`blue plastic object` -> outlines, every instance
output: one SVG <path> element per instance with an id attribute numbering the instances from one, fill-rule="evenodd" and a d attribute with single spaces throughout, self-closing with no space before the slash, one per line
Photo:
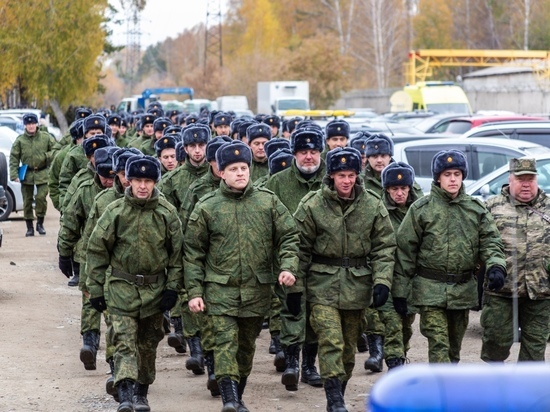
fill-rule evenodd
<path id="1" fill-rule="evenodd" d="M 367 410 L 374 412 L 521 412 L 550 411 L 550 365 L 540 362 L 525 362 L 516 364 L 502 364 L 436 365 L 418 364 L 396 368 L 376 382 L 369 397 Z"/>

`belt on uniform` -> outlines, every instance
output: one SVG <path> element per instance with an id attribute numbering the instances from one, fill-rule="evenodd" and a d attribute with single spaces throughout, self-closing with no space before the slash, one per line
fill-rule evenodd
<path id="1" fill-rule="evenodd" d="M 340 258 L 331 258 L 323 256 L 317 255 L 312 255 L 312 263 L 323 264 L 333 266 L 337 266 L 345 268 L 356 267 L 362 267 L 367 266 L 368 262 L 367 257 L 357 258 L 344 257 Z"/>
<path id="2" fill-rule="evenodd" d="M 34 172 L 36 172 L 41 171 L 47 169 L 47 164 L 46 166 L 40 167 L 29 168 Z"/>
<path id="3" fill-rule="evenodd" d="M 112 271 L 112 275 L 115 277 L 127 280 L 139 286 L 147 285 L 153 283 L 157 282 L 164 273 L 164 271 L 157 273 L 153 275 L 145 275 L 137 274 L 135 275 L 127 273 L 117 269 L 113 268 Z"/>
<path id="4" fill-rule="evenodd" d="M 459 284 L 464 283 L 471 279 L 473 275 L 473 270 L 464 271 L 456 274 L 452 273 L 448 273 L 425 268 L 419 268 L 418 272 L 417 272 L 419 276 L 429 279 L 451 284 Z"/>

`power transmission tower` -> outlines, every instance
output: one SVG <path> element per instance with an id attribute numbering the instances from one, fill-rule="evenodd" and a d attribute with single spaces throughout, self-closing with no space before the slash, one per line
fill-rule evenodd
<path id="1" fill-rule="evenodd" d="M 141 19 L 140 12 L 136 6 L 132 4 L 127 21 L 127 28 L 125 70 L 125 75 L 126 91 L 127 95 L 132 94 L 133 88 L 137 82 L 137 74 L 140 60 L 141 46 Z"/>
<path id="2" fill-rule="evenodd" d="M 219 62 L 219 67 L 223 67 L 222 52 L 222 23 L 221 0 L 208 0 L 207 7 L 205 31 L 205 45 L 204 68 L 205 74 L 207 69 L 208 63 L 211 60 L 215 62 Z"/>

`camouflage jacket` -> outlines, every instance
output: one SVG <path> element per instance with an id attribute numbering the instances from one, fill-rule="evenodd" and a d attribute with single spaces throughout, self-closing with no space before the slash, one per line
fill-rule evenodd
<path id="1" fill-rule="evenodd" d="M 61 167 L 66 156 L 68 152 L 73 145 L 64 146 L 64 147 L 56 153 L 49 170 L 48 187 L 49 191 L 49 195 L 55 208 L 60 211 L 61 209 L 60 199 L 59 182 L 59 178 Z"/>
<path id="2" fill-rule="evenodd" d="M 298 247 L 299 235 L 294 221 L 287 209 L 274 194 L 264 189 L 255 188 L 250 181 L 244 192 L 234 192 L 222 181 L 219 189 L 201 198 L 189 218 L 184 238 L 184 256 L 185 285 L 189 299 L 202 296 L 209 314 L 246 317 L 255 316 L 264 316 L 269 311 L 272 286 L 277 282 L 272 269 L 275 259 L 282 270 L 287 270 L 296 276 L 298 267 Z M 302 292 L 298 284 L 287 289 L 291 291 Z"/>
<path id="3" fill-rule="evenodd" d="M 85 181 L 93 180 L 95 176 L 95 170 L 93 165 L 89 161 L 85 168 L 78 171 L 71 181 L 70 185 L 66 190 L 65 195 L 61 198 L 60 196 L 60 205 L 61 210 L 62 214 L 71 200 L 80 185 Z"/>
<path id="4" fill-rule="evenodd" d="M 156 187 L 150 199 L 138 199 L 132 196 L 131 188 L 127 188 L 123 197 L 109 204 L 99 219 L 89 238 L 86 253 L 86 268 L 87 274 L 86 287 L 92 298 L 105 295 L 103 287 L 106 283 L 109 298 L 108 307 L 111 313 L 143 318 L 159 313 L 162 294 L 165 289 L 177 291 L 182 287 L 182 260 L 183 239 L 180 221 L 173 206 L 162 197 Z M 113 275 L 107 275 L 109 267 L 119 270 L 128 274 L 149 276 L 160 274 L 156 282 L 144 285 L 140 285 Z"/>
<path id="5" fill-rule="evenodd" d="M 71 136 L 69 131 L 67 131 L 61 138 L 60 140 L 55 143 L 52 149 L 54 153 L 54 154 L 68 146 L 72 146 L 72 136 Z"/>
<path id="6" fill-rule="evenodd" d="M 314 177 L 307 180 L 301 175 L 293 159 L 291 167 L 288 168 L 270 177 L 265 186 L 269 190 L 275 193 L 292 214 L 295 212 L 301 199 L 310 192 L 320 189 L 325 172 L 325 163 L 321 160 L 321 164 Z"/>
<path id="7" fill-rule="evenodd" d="M 416 191 L 412 190 L 414 191 L 409 191 L 409 195 L 405 206 L 397 206 L 395 202 L 392 200 L 387 191 L 384 191 L 382 197 L 385 206 L 388 211 L 395 233 L 397 231 L 407 212 L 410 206 L 423 195 L 418 196 Z"/>
<path id="8" fill-rule="evenodd" d="M 365 188 L 373 191 L 381 195 L 384 191 L 381 180 L 381 175 L 376 173 L 371 167 L 368 161 L 362 173 L 362 177 L 364 180 Z M 413 191 L 415 194 L 416 198 L 421 198 L 424 194 L 420 185 L 415 181 L 413 185 Z M 394 162 L 393 157 L 390 163 Z"/>
<path id="9" fill-rule="evenodd" d="M 164 175 L 158 185 L 158 188 L 172 205 L 176 207 L 177 210 L 181 209 L 187 191 L 193 182 L 205 174 L 208 170 L 209 164 L 205 162 L 199 166 L 193 166 L 187 158 L 183 165 Z"/>
<path id="10" fill-rule="evenodd" d="M 141 150 L 141 146 L 146 142 L 150 142 L 152 138 L 152 136 L 147 136 L 142 134 L 141 136 L 136 134 L 133 138 L 129 139 L 128 143 L 128 147 L 132 147 Z"/>
<path id="11" fill-rule="evenodd" d="M 153 136 L 151 137 L 143 140 L 138 148 L 143 154 L 156 157 L 156 151 L 154 147 L 156 140 L 157 139 Z"/>
<path id="12" fill-rule="evenodd" d="M 63 204 L 65 194 L 74 176 L 81 170 L 85 168 L 89 161 L 84 152 L 83 146 L 79 144 L 71 147 L 68 152 L 63 161 L 59 175 L 59 201 L 62 206 Z"/>
<path id="13" fill-rule="evenodd" d="M 55 143 L 55 139 L 48 133 L 36 130 L 38 131 L 32 136 L 25 132 L 17 137 L 11 148 L 9 161 L 10 173 L 10 179 L 15 180 L 19 176 L 18 172 L 21 163 L 28 166 L 24 179 L 21 183 L 27 185 L 39 185 L 48 183 L 48 168 L 53 159 L 53 147 Z"/>
<path id="14" fill-rule="evenodd" d="M 185 232 L 188 219 L 199 200 L 205 195 L 218 189 L 220 185 L 221 179 L 213 174 L 210 166 L 207 173 L 206 173 L 197 180 L 191 184 L 186 194 L 179 212 L 180 218 Z"/>
<path id="15" fill-rule="evenodd" d="M 251 164 L 250 171 L 250 181 L 253 183 L 260 178 L 264 176 L 269 174 L 269 170 L 268 161 L 266 160 L 267 161 L 261 163 L 254 160 L 253 159 Z"/>
<path id="16" fill-rule="evenodd" d="M 484 293 L 493 294 L 506 297 L 512 297 L 514 290 L 514 278 L 518 277 L 515 281 L 518 297 L 527 297 L 534 300 L 550 298 L 550 249 L 550 223 L 528 208 L 532 208 L 550 216 L 550 200 L 540 188 L 537 195 L 529 204 L 520 202 L 510 196 L 508 184 L 502 188 L 501 194 L 488 200 L 487 206 L 494 218 L 501 235 L 505 250 L 506 260 L 507 277 L 503 288 L 498 292 L 492 292 L 486 289 Z"/>
<path id="17" fill-rule="evenodd" d="M 412 204 L 398 230 L 396 236 L 398 245 L 394 285 L 392 289 L 393 297 L 407 297 L 410 279 L 412 279 L 412 304 L 420 306 L 429 306 L 442 307 L 451 310 L 468 309 L 477 306 L 477 282 L 473 272 L 479 262 L 483 262 L 489 267 L 496 265 L 505 267 L 504 253 L 501 238 L 492 216 L 482 202 L 465 194 L 463 184 L 456 199 L 432 182 L 431 193 Z M 472 271 L 471 275 L 465 282 L 453 283 L 431 279 L 421 276 L 429 271 L 447 274 L 460 274 Z"/>
<path id="18" fill-rule="evenodd" d="M 354 200 L 344 200 L 338 197 L 337 192 L 328 186 L 329 180 L 326 176 L 323 186 L 320 190 L 310 193 L 303 198 L 294 215 L 300 234 L 300 269 L 299 276 L 305 278 L 307 301 L 346 310 L 357 310 L 366 308 L 371 302 L 373 284 L 382 284 L 391 289 L 396 245 L 394 232 L 387 211 L 378 195 L 371 191 L 365 191 L 360 183 L 354 186 Z M 316 256 L 339 260 L 345 257 L 357 259 L 364 258 L 369 260 L 369 264 L 351 267 L 315 262 Z"/>

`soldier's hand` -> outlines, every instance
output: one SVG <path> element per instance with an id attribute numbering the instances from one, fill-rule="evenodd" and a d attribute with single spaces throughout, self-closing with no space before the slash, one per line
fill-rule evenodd
<path id="1" fill-rule="evenodd" d="M 73 269 L 72 264 L 72 258 L 69 256 L 63 256 L 59 255 L 58 266 L 61 271 L 67 278 L 71 278 L 73 273 L 72 274 Z"/>
<path id="2" fill-rule="evenodd" d="M 175 291 L 168 289 L 166 289 L 163 293 L 161 300 L 160 307 L 162 312 L 168 311 L 170 310 L 176 305 L 178 297 L 178 293 Z"/>
<path id="3" fill-rule="evenodd" d="M 91 298 L 89 299 L 91 306 L 96 310 L 101 313 L 107 309 L 106 300 L 105 302 L 104 296 L 99 296 L 101 297 Z"/>
<path id="4" fill-rule="evenodd" d="M 400 316 L 405 317 L 407 314 L 408 309 L 407 306 L 407 302 L 406 298 L 400 298 L 394 297 L 393 300 L 393 305 L 396 311 Z"/>
<path id="5" fill-rule="evenodd" d="M 389 288 L 386 286 L 382 284 L 376 284 L 373 289 L 373 307 L 376 308 L 383 306 L 386 302 L 389 296 Z"/>
<path id="6" fill-rule="evenodd" d="M 294 285 L 296 281 L 296 277 L 291 273 L 287 271 L 282 271 L 279 276 L 278 281 L 280 285 L 290 286 Z"/>
<path id="7" fill-rule="evenodd" d="M 203 299 L 201 297 L 197 297 L 192 299 L 188 302 L 189 310 L 190 308 L 191 312 L 196 313 L 201 312 L 205 310 L 205 307 Z"/>
<path id="8" fill-rule="evenodd" d="M 493 266 L 488 269 L 487 273 L 488 283 L 488 290 L 498 292 L 504 285 L 505 280 L 506 276 L 506 272 L 504 270 L 501 266 Z"/>
<path id="9" fill-rule="evenodd" d="M 286 301 L 287 307 L 289 311 L 293 316 L 297 316 L 301 311 L 301 299 L 302 293 L 300 292 L 296 292 L 298 293 L 291 293 L 287 294 Z"/>

